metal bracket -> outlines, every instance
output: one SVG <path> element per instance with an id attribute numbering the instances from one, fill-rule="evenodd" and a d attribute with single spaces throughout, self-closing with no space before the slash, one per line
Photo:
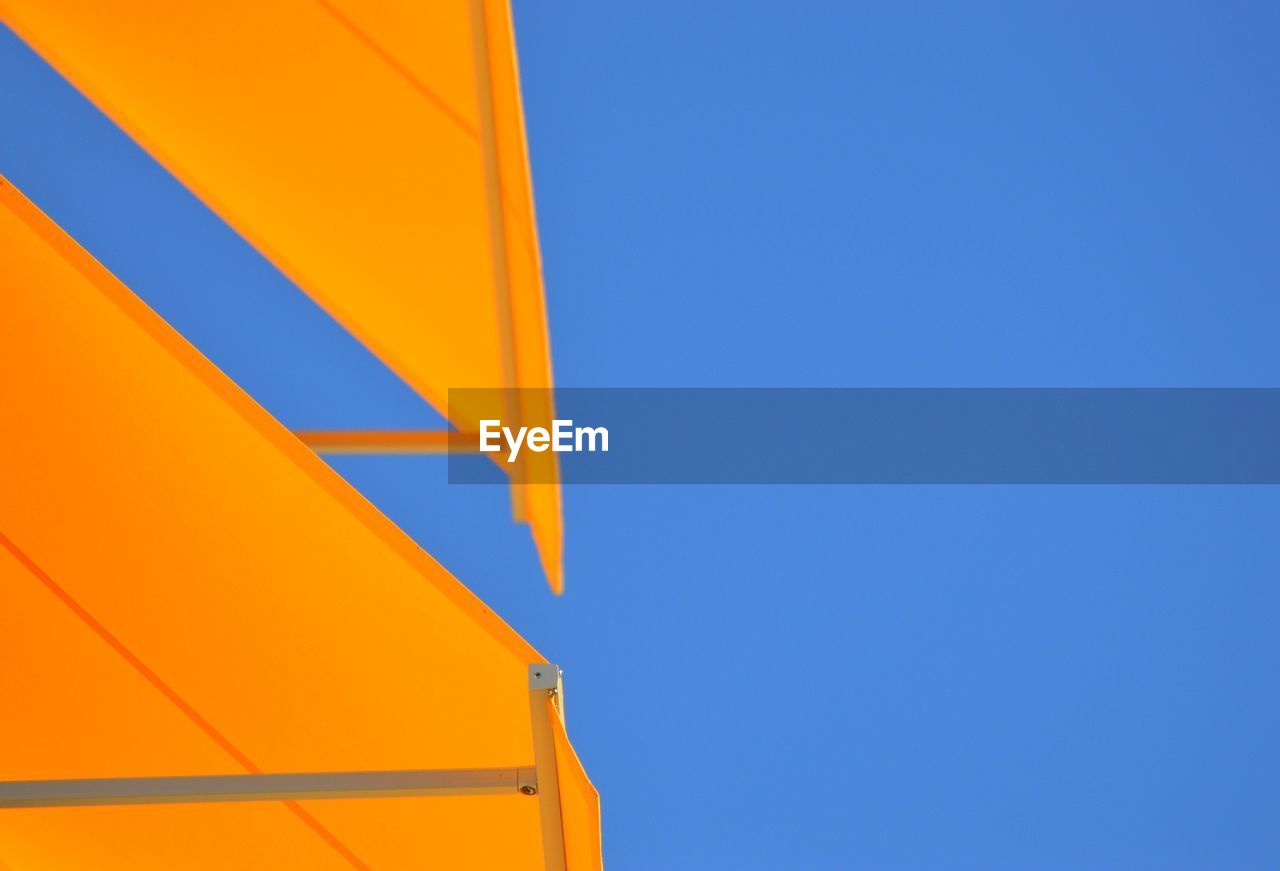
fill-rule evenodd
<path id="1" fill-rule="evenodd" d="M 529 684 L 529 690 L 546 689 L 559 693 L 562 673 L 556 665 L 544 663 L 535 663 L 528 666 Z"/>
<path id="2" fill-rule="evenodd" d="M 553 664 L 541 664 L 535 663 L 529 665 L 529 691 L 546 690 L 550 695 L 556 711 L 563 723 L 565 718 L 564 707 L 563 674 L 559 667 Z"/>

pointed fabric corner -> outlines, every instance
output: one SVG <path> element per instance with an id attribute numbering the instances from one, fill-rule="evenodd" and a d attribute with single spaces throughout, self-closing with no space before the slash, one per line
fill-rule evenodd
<path id="1" fill-rule="evenodd" d="M 554 415 L 549 398 L 518 409 L 503 408 L 497 390 L 449 404 L 450 387 L 551 388 L 552 380 L 544 292 L 510 10 L 505 0 L 464 0 L 442 3 L 329 0 L 155 4 L 144 0 L 89 4 L 72 0 L 0 0 L 0 18 L 199 197 L 459 429 L 474 432 L 480 419 L 502 419 L 529 426 L 544 426 Z M 513 489 L 516 518 L 528 522 L 551 588 L 561 590 L 562 517 L 556 460 L 551 455 L 536 484 Z"/>
<path id="2" fill-rule="evenodd" d="M 554 716 L 552 723 L 565 838 L 566 871 L 602 871 L 601 815 L 599 794 L 589 779 L 568 737 L 562 720 Z"/>

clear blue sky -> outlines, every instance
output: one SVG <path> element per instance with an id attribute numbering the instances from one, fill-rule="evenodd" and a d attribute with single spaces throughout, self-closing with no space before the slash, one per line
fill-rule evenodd
<path id="1" fill-rule="evenodd" d="M 499 488 L 445 486 L 439 460 L 374 457 L 341 461 L 341 471 L 566 671 L 570 732 L 603 795 L 609 869 L 1259 869 L 1280 867 L 1280 489 L 1265 487 L 597 487 L 566 492 L 568 595 L 546 594 L 525 531 L 511 526 Z M 571 386 L 1279 386 L 1280 376 L 1280 6 L 1263 3 L 642 3 L 517 0 L 517 16 L 558 381 Z M 0 170 L 290 426 L 419 425 L 435 418 L 398 382 L 8 33 L 0 29 Z"/>

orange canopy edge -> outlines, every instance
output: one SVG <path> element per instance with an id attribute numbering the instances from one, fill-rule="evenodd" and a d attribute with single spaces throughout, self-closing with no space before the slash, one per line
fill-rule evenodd
<path id="1" fill-rule="evenodd" d="M 0 781 L 303 772 L 464 769 L 527 766 L 538 756 L 526 668 L 543 657 L 6 182 L 0 178 L 0 359 L 6 420 L 0 428 L 0 597 L 0 696 L 19 701 L 0 722 L 0 745 L 21 750 L 0 756 Z M 0 808 L 0 858 L 18 868 L 397 868 L 418 867 L 545 869 L 538 800 L 516 794 L 103 807 Z M 560 776 L 566 868 L 599 868 L 598 811 L 582 812 L 582 786 L 562 733 L 555 732 L 554 765 Z"/>
<path id="2" fill-rule="evenodd" d="M 410 3 L 399 0 L 241 0 L 157 5 L 146 0 L 0 0 L 0 18 L 461 431 L 475 432 L 481 418 L 544 426 L 554 416 L 549 393 L 524 391 L 519 409 L 476 393 L 450 406 L 449 387 L 551 388 L 552 382 L 545 303 L 510 8 L 505 0 Z M 550 587 L 562 591 L 562 522 L 559 485 L 514 483 L 513 504 L 517 517 L 529 523 Z M 546 454 L 536 480 L 558 482 L 554 455 Z"/>

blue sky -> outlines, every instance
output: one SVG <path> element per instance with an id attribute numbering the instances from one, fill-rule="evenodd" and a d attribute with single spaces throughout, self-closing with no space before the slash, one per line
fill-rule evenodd
<path id="1" fill-rule="evenodd" d="M 512 526 L 499 488 L 447 486 L 439 459 L 369 457 L 338 461 L 337 468 L 566 671 L 570 731 L 604 799 L 608 868 L 1259 869 L 1280 865 L 1280 635 L 1280 492 L 1270 487 L 581 487 L 566 492 L 568 594 L 558 601 L 545 592 L 526 532 Z M 516 2 L 557 380 L 577 386 L 1278 386 L 1280 310 L 1280 8 L 1264 3 L 909 3 L 905 4 Z M 415 426 L 436 420 L 413 395 L 14 38 L 0 29 L 0 170 L 289 426 Z"/>

